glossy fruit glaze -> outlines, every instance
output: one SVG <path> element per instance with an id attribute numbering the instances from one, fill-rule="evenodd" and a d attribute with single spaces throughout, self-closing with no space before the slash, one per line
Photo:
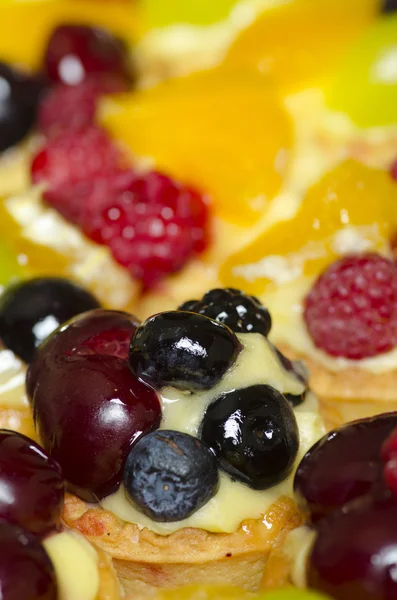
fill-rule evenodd
<path id="1" fill-rule="evenodd" d="M 397 425 L 397 414 L 390 413 L 344 426 L 329 433 L 310 450 L 301 461 L 296 473 L 294 483 L 295 494 L 299 505 L 311 522 L 316 522 L 351 501 L 375 490 L 386 488 L 383 476 L 383 463 L 381 459 L 381 452 L 382 444 Z"/>
<path id="2" fill-rule="evenodd" d="M 2 492 L 0 496 L 0 520 L 23 527 L 32 533 L 40 535 L 46 534 L 59 527 L 61 523 L 61 514 L 63 506 L 64 485 L 62 473 L 59 465 L 45 453 L 43 449 L 30 439 L 14 432 L 0 429 L 0 486 Z"/>
<path id="3" fill-rule="evenodd" d="M 100 351 L 103 347 L 106 354 L 92 353 L 92 336 L 98 333 L 98 323 L 105 314 L 105 331 L 114 328 L 119 333 L 121 321 L 125 327 L 125 317 L 116 313 L 108 318 L 107 313 L 88 313 L 86 329 L 84 316 L 63 327 L 41 347 L 30 367 L 27 386 L 35 420 L 43 444 L 50 455 L 62 464 L 64 475 L 71 489 L 85 499 L 92 500 L 111 493 L 117 489 L 122 477 L 121 472 L 125 458 L 131 446 L 141 436 L 159 425 L 161 414 L 160 404 L 155 392 L 135 378 L 124 359 L 109 354 L 107 340 L 96 339 L 93 346 Z M 86 354 L 81 354 L 80 343 L 91 339 Z"/>

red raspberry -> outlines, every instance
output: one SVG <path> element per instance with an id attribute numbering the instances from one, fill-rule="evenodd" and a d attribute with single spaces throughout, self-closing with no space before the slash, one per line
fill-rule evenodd
<path id="1" fill-rule="evenodd" d="M 382 458 L 385 463 L 384 474 L 385 479 L 388 486 L 393 492 L 397 496 L 397 429 L 395 429 L 390 435 L 387 439 L 383 445 L 382 450 Z"/>
<path id="2" fill-rule="evenodd" d="M 80 223 L 85 197 L 92 193 L 93 188 L 108 186 L 107 182 L 118 175 L 122 171 L 123 159 L 121 152 L 104 131 L 96 127 L 88 127 L 80 130 L 68 132 L 49 140 L 46 145 L 35 157 L 32 164 L 32 177 L 34 183 L 45 183 L 47 187 L 44 193 L 45 200 L 62 214 L 68 220 L 76 224 Z"/>
<path id="3" fill-rule="evenodd" d="M 135 278 L 141 280 L 146 288 L 151 287 L 166 275 L 178 271 L 193 254 L 203 251 L 207 244 L 208 212 L 205 200 L 195 191 L 180 185 L 160 173 L 153 172 L 141 177 L 132 176 L 123 189 L 113 187 L 114 193 L 112 198 L 103 190 L 97 190 L 87 201 L 83 221 L 83 230 L 91 238 L 110 247 L 116 260 L 128 269 Z"/>
<path id="4" fill-rule="evenodd" d="M 39 109 L 38 118 L 38 128 L 47 136 L 53 136 L 60 133 L 83 128 L 88 126 L 93 125 L 96 109 L 98 95 L 98 91 L 95 85 L 89 81 L 76 86 L 59 85 L 51 89 L 43 100 Z"/>
<path id="5" fill-rule="evenodd" d="M 309 332 L 316 346 L 334 356 L 341 356 L 352 359 L 360 359 L 377 355 L 391 349 L 397 345 L 397 268 L 393 262 L 376 254 L 348 256 L 334 263 L 318 279 L 305 301 L 304 316 Z"/>

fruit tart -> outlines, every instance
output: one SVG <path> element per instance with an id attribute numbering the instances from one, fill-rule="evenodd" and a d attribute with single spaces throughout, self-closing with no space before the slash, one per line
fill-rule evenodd
<path id="1" fill-rule="evenodd" d="M 158 588 L 172 588 L 191 583 L 233 584 L 250 591 L 258 590 L 265 564 L 276 547 L 280 548 L 287 532 L 301 524 L 302 518 L 292 497 L 292 477 L 298 460 L 325 431 L 315 399 L 307 387 L 307 372 L 299 362 L 290 362 L 267 339 L 272 324 L 269 312 L 255 299 L 233 289 L 232 298 L 237 306 L 232 311 L 230 290 L 213 290 L 208 295 L 224 304 L 224 314 L 218 316 L 204 306 L 158 313 L 142 323 L 130 314 L 97 308 L 80 313 L 96 300 L 88 293 L 63 280 L 32 279 L 12 286 L 3 294 L 0 315 L 1 337 L 6 351 L 29 364 L 26 380 L 26 389 L 37 436 L 51 460 L 60 463 L 68 489 L 63 512 L 65 526 L 85 537 L 102 554 L 109 556 L 128 597 L 144 597 Z M 56 323 L 77 314 L 40 342 Z M 14 372 L 7 379 L 11 389 Z M 20 366 L 19 376 L 27 370 Z"/>
<path id="2" fill-rule="evenodd" d="M 397 412 L 356 421 L 331 431 L 312 447 L 301 461 L 294 478 L 294 489 L 297 502 L 307 518 L 307 525 L 291 533 L 283 549 L 292 559 L 292 579 L 298 587 L 308 587 L 326 594 L 336 600 L 345 600 L 355 598 L 370 600 L 387 600 L 396 595 L 396 580 L 395 576 L 397 535 L 395 514 L 397 509 L 396 483 L 397 479 L 396 445 L 397 437 Z M 269 574 L 265 572 L 265 583 Z"/>
<path id="3" fill-rule="evenodd" d="M 0 502 L 0 583 L 3 600 L 121 600 L 121 589 L 110 559 L 105 552 L 96 549 L 80 534 L 66 527 L 61 520 L 64 501 L 64 482 L 60 465 L 48 455 L 45 450 L 28 437 L 11 430 L 0 429 L 0 479 L 2 492 Z"/>

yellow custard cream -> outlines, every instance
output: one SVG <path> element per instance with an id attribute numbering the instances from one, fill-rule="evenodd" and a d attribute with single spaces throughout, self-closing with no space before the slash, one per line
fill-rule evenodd
<path id="1" fill-rule="evenodd" d="M 23 362 L 19 360 L 11 350 L 0 348 L 0 403 L 2 407 L 18 409 L 28 405 L 28 401 L 26 396 L 25 387 L 26 368 Z"/>
<path id="2" fill-rule="evenodd" d="M 95 550 L 83 536 L 74 531 L 65 531 L 59 534 L 56 534 L 46 539 L 43 544 L 54 566 L 57 577 L 59 600 L 95 600 L 98 594 L 100 585 L 98 558 Z"/>
<path id="3" fill-rule="evenodd" d="M 282 367 L 271 345 L 261 334 L 252 333 L 237 335 L 244 348 L 234 365 L 217 386 L 208 391 L 197 393 L 185 393 L 173 388 L 165 388 L 161 390 L 161 397 L 163 413 L 161 428 L 183 431 L 192 435 L 197 435 L 204 414 L 208 405 L 222 393 L 236 389 L 261 384 L 268 384 L 281 392 L 296 395 L 303 393 L 304 385 Z M 167 523 L 155 522 L 134 508 L 127 498 L 122 485 L 116 493 L 102 500 L 102 506 L 112 512 L 125 521 L 134 523 L 160 534 L 166 535 L 185 527 L 201 528 L 208 531 L 232 533 L 237 530 L 243 520 L 250 518 L 258 519 L 279 496 L 292 494 L 292 474 L 281 483 L 264 491 L 255 491 L 242 483 L 233 481 L 227 474 L 221 473 L 219 491 L 208 503 L 188 518 L 179 522 Z M 317 410 L 317 403 L 313 395 L 308 394 L 306 400 L 295 409 L 300 435 L 300 446 L 297 463 L 303 455 L 325 432 L 324 424 Z"/>

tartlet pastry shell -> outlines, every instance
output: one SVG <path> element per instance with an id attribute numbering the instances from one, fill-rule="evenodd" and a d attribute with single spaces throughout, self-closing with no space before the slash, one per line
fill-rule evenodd
<path id="1" fill-rule="evenodd" d="M 302 518 L 294 501 L 290 498 L 282 496 L 269 507 L 261 519 L 244 521 L 236 533 L 214 533 L 192 528 L 184 528 L 168 536 L 162 536 L 145 529 L 140 529 L 137 525 L 121 521 L 114 514 L 99 507 L 91 507 L 73 495 L 67 495 L 65 503 L 64 520 L 69 527 L 76 529 L 98 548 L 109 554 L 126 593 L 136 598 L 143 598 L 151 595 L 159 588 L 173 588 L 190 584 L 234 585 L 255 592 L 260 586 L 266 562 L 272 560 L 273 549 L 280 547 L 287 533 L 301 524 Z M 288 566 L 283 571 L 286 580 L 282 582 L 279 576 L 278 584 L 288 581 Z"/>
<path id="2" fill-rule="evenodd" d="M 297 358 L 303 359 L 309 370 L 310 374 L 309 386 L 319 401 L 319 408 L 328 429 L 332 429 L 344 423 L 355 420 L 397 410 L 397 369 L 378 374 L 358 368 L 348 368 L 333 372 L 312 358 L 298 354 L 286 346 L 279 346 L 283 353 L 293 359 Z"/>

